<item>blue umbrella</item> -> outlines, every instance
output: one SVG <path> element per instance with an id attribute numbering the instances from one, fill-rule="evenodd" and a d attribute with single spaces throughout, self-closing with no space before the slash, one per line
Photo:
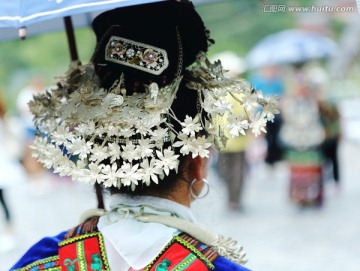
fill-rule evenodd
<path id="1" fill-rule="evenodd" d="M 95 16 L 104 11 L 115 8 L 141 4 L 164 1 L 167 0 L 41 0 L 4 0 L 0 2 L 0 41 L 3 40 L 13 39 L 16 35 L 23 39 L 28 35 L 34 35 L 45 32 L 59 30 L 59 21 L 64 20 L 65 28 L 67 34 L 71 58 L 73 60 L 77 60 L 78 58 L 73 30 L 74 27 L 84 27 L 90 25 Z M 221 0 L 193 0 L 193 4 L 204 4 L 221 1 Z M 18 34 L 16 29 L 20 29 Z"/>
<path id="2" fill-rule="evenodd" d="M 302 30 L 292 29 L 278 32 L 267 36 L 255 45 L 249 52 L 246 57 L 246 60 L 248 64 L 248 68 L 253 69 L 268 65 L 276 65 L 283 64 L 300 63 L 312 60 L 332 57 L 337 52 L 337 46 L 335 42 L 329 38 L 319 33 L 306 31 Z"/>
<path id="3" fill-rule="evenodd" d="M 13 0 L 9 1 L 1 1 L 0 8 L 0 27 L 12 27 L 21 28 L 37 22 L 56 18 L 69 16 L 80 13 L 92 12 L 94 11 L 111 9 L 113 8 L 161 1 L 163 0 L 70 0 L 45 0 L 41 1 L 35 0 Z"/>
<path id="4" fill-rule="evenodd" d="M 42 21 L 35 23 L 26 26 L 26 37 L 33 36 L 49 32 L 60 31 L 64 30 L 64 18 L 62 17 L 46 20 L 46 22 Z M 74 28 L 78 28 L 87 27 L 91 25 L 91 23 L 96 16 L 102 12 L 100 11 L 96 12 L 82 13 L 76 14 L 71 16 L 71 20 Z M 0 42 L 5 41 L 14 40 L 19 38 L 19 28 L 11 27 L 0 27 Z"/>
<path id="5" fill-rule="evenodd" d="M 37 30 L 29 32 L 37 34 L 41 31 L 50 31 L 56 28 L 54 22 L 56 23 L 60 18 L 63 18 L 68 39 L 71 59 L 76 61 L 78 58 L 73 30 L 73 24 L 70 16 L 79 16 L 79 14 L 85 14 L 83 19 L 79 21 L 78 25 L 82 26 L 89 25 L 94 17 L 101 11 L 115 8 L 154 2 L 165 1 L 163 0 L 70 0 L 45 0 L 41 1 L 35 0 L 5 0 L 0 2 L 0 41 L 12 36 L 11 29 L 19 29 L 19 36 L 23 39 L 26 35 L 25 31 L 27 27 L 32 28 L 32 25 L 36 26 L 40 26 Z M 46 27 L 41 27 L 41 22 Z M 52 23 L 43 22 L 47 20 Z"/>

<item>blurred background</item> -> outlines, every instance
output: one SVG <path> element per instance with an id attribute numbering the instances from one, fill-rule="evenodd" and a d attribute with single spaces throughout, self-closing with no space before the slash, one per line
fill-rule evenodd
<path id="1" fill-rule="evenodd" d="M 210 196 L 194 204 L 194 211 L 199 221 L 215 231 L 238 240 L 244 247 L 249 257 L 248 268 L 255 270 L 329 270 L 357 270 L 356 266 L 360 266 L 360 212 L 357 208 L 360 196 L 360 109 L 360 17 L 355 0 L 194 0 L 195 4 L 215 42 L 208 53 L 212 59 L 220 59 L 225 68 L 231 70 L 228 76 L 238 76 L 249 80 L 255 88 L 265 94 L 278 95 L 281 114 L 269 125 L 267 135 L 257 137 L 247 136 L 245 140 L 226 152 L 237 153 L 241 158 L 234 163 L 242 170 L 231 177 L 238 183 L 236 195 L 231 195 L 232 187 L 223 171 L 223 153 L 215 153 L 209 178 L 212 188 Z M 77 224 L 80 216 L 85 210 L 95 207 L 95 197 L 91 188 L 57 176 L 43 169 L 31 156 L 29 148 L 34 132 L 27 105 L 32 95 L 56 84 L 57 77 L 65 73 L 71 61 L 66 35 L 61 24 L 55 27 L 44 21 L 38 31 L 28 25 L 28 35 L 25 40 L 20 40 L 15 29 L 0 29 L 0 114 L 1 118 L 0 133 L 0 203 L 0 270 L 6 270 L 36 241 L 44 235 L 54 235 Z M 79 60 L 84 63 L 89 61 L 95 46 L 95 37 L 90 28 L 92 13 L 74 28 Z"/>

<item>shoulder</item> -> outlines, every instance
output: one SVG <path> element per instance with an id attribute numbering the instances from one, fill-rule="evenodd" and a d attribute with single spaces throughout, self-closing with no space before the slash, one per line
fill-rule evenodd
<path id="1" fill-rule="evenodd" d="M 235 271 L 250 271 L 250 270 L 241 265 L 237 264 L 222 256 L 220 256 L 213 262 L 215 269 L 214 267 L 214 271 L 226 271 L 230 270 Z"/>
<path id="2" fill-rule="evenodd" d="M 149 271 L 175 270 L 202 271 L 210 270 L 221 271 L 231 270 L 236 271 L 249 271 L 249 270 L 221 256 L 210 247 L 202 243 L 186 233 L 181 233 L 173 238 L 169 243 L 162 251 L 144 270 Z"/>
<path id="3" fill-rule="evenodd" d="M 97 231 L 96 225 L 97 220 L 89 219 L 88 221 L 73 228 L 67 231 L 62 232 L 57 235 L 50 237 L 45 237 L 33 245 L 16 263 L 9 271 L 20 271 L 37 270 L 35 271 L 47 270 L 50 268 L 56 268 L 60 267 L 60 261 L 65 254 L 66 258 L 69 251 L 71 254 L 76 243 L 92 252 L 94 251 L 94 247 L 100 250 L 100 247 L 93 244 L 102 244 L 103 251 L 104 249 L 102 236 Z M 91 248 L 89 249 L 89 244 Z"/>
<path id="4" fill-rule="evenodd" d="M 33 246 L 28 251 L 14 266 L 10 271 L 27 271 L 56 270 L 61 267 L 74 268 L 79 268 L 80 266 L 87 266 L 89 270 L 110 270 L 107 257 L 103 238 L 100 232 L 94 231 L 88 233 L 84 233 L 80 231 L 82 227 L 77 227 L 74 235 L 69 236 L 65 231 L 56 236 L 44 238 Z M 238 264 L 220 255 L 209 246 L 202 243 L 193 237 L 185 233 L 181 233 L 173 238 L 162 250 L 159 254 L 143 271 L 187 270 L 188 271 L 205 271 L 209 270 L 220 271 L 250 271 Z"/>
<path id="5" fill-rule="evenodd" d="M 110 270 L 107 259 L 103 238 L 100 232 L 95 231 L 91 233 L 80 233 L 73 237 L 66 238 L 66 231 L 54 237 L 48 237 L 41 240 L 28 250 L 28 251 L 9 271 L 31 271 L 60 270 L 65 267 L 69 270 L 81 270 L 79 266 L 86 266 L 87 270 L 101 270 L 108 271 Z"/>
<path id="6" fill-rule="evenodd" d="M 66 232 L 63 232 L 55 236 L 43 238 L 32 246 L 19 260 L 9 271 L 24 271 L 29 270 L 35 266 L 44 265 L 48 268 L 55 266 L 56 262 L 58 259 L 58 245 L 64 238 Z"/>

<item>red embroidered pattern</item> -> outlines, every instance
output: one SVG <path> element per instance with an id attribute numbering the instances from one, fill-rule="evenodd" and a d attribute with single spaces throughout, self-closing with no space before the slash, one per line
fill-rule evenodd
<path id="1" fill-rule="evenodd" d="M 59 256 L 55 256 L 37 261 L 16 271 L 90 271 L 111 271 L 106 256 L 103 238 L 100 232 L 95 232 L 90 234 L 82 235 L 67 239 L 59 243 Z M 179 236 L 175 236 L 163 250 L 157 258 L 144 269 L 144 271 L 165 271 L 169 270 L 176 271 L 181 271 L 185 270 L 190 271 L 202 271 L 213 270 L 215 266 L 211 263 L 219 256 L 210 247 L 203 244 L 194 238 L 182 232 Z"/>
<path id="2" fill-rule="evenodd" d="M 182 234 L 178 236 L 175 236 L 169 244 L 165 248 L 159 256 L 151 263 L 145 268 L 145 271 L 167 271 L 165 270 L 180 271 L 185 270 L 202 271 L 213 270 L 214 268 L 212 262 L 219 256 L 212 249 L 205 245 L 201 243 L 192 237 L 186 234 Z"/>
<path id="3" fill-rule="evenodd" d="M 99 232 L 89 234 L 80 236 L 68 239 L 60 243 L 59 254 L 59 262 L 61 266 L 67 268 L 63 270 L 72 271 L 85 271 L 89 270 L 100 271 L 110 271 L 110 270 L 105 252 L 104 244 L 102 236 Z"/>

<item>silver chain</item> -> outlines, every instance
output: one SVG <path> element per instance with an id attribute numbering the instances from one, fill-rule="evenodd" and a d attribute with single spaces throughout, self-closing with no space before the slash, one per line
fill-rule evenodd
<path id="1" fill-rule="evenodd" d="M 130 216 L 135 218 L 138 217 L 142 217 L 140 216 L 155 214 L 152 212 L 147 212 L 146 213 L 145 208 L 151 209 L 154 211 L 163 213 L 167 213 L 172 217 L 180 217 L 177 213 L 167 209 L 158 208 L 150 205 L 144 204 L 136 206 L 132 206 L 124 204 L 117 204 L 113 206 L 112 206 L 110 210 L 106 214 L 106 218 L 108 223 L 110 224 L 118 222 L 119 220 L 126 219 Z"/>
<path id="2" fill-rule="evenodd" d="M 176 30 L 178 46 L 179 53 L 178 58 L 178 64 L 176 77 L 177 77 L 181 76 L 182 72 L 183 60 L 183 49 L 181 37 L 180 33 L 178 29 L 178 26 L 176 26 Z"/>

